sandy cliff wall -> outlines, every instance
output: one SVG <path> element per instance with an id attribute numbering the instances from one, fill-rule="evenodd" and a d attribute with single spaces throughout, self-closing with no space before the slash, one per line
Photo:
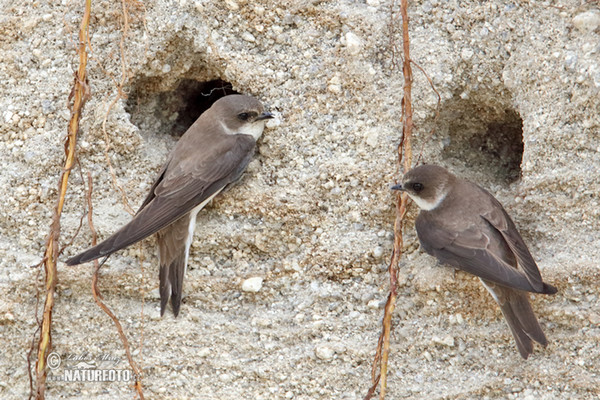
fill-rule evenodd
<path id="1" fill-rule="evenodd" d="M 121 56 L 121 3 L 94 1 L 91 21 L 90 96 L 82 119 L 79 154 L 84 173 L 90 172 L 94 180 L 94 222 L 102 238 L 130 219 L 107 168 L 103 122 L 126 67 L 126 97 L 117 101 L 105 122 L 116 180 L 136 210 L 166 156 L 193 114 L 205 107 L 201 93 L 237 92 L 255 95 L 275 114 L 258 145 L 258 152 L 239 185 L 200 213 L 186 278 L 181 316 L 159 318 L 156 259 L 152 240 L 111 257 L 104 268 L 101 286 L 107 301 L 126 326 L 146 375 L 144 387 L 149 397 L 217 399 L 359 399 L 366 393 L 388 279 L 385 271 L 391 252 L 394 195 L 388 185 L 399 178 L 395 150 L 400 138 L 401 71 L 392 68 L 390 41 L 401 46 L 400 37 L 390 36 L 388 1 L 152 1 L 130 8 L 129 28 Z M 588 398 L 598 390 L 600 317 L 598 279 L 600 228 L 600 11 L 579 2 L 442 2 L 434 0 L 410 3 L 411 48 L 414 61 L 428 73 L 441 97 L 439 118 L 435 118 L 437 99 L 423 75 L 414 68 L 415 148 L 427 162 L 441 164 L 493 191 L 513 216 L 547 280 L 560 288 L 556 297 L 535 297 L 534 307 L 552 344 L 525 362 L 520 359 L 499 311 L 474 278 L 439 267 L 420 250 L 411 223 L 407 227 L 390 376 L 390 398 Z M 4 167 L 0 179 L 3 202 L 0 213 L 0 329 L 3 339 L 0 384 L 1 398 L 21 398 L 29 391 L 24 357 L 35 328 L 35 269 L 28 268 L 40 260 L 54 202 L 69 112 L 66 105 L 77 63 L 74 47 L 83 6 L 72 2 L 55 3 L 16 1 L 3 6 L 0 73 L 0 148 Z M 107 354 L 125 360 L 112 323 L 93 303 L 90 292 L 91 265 L 67 267 L 60 263 L 53 343 L 57 354 Z M 50 396 L 112 398 L 132 395 L 126 384 L 50 382 Z M 64 244 L 74 234 L 83 213 L 84 188 L 79 172 L 73 174 L 63 224 Z M 72 255 L 89 246 L 90 233 L 85 227 L 64 255 Z M 265 279 L 257 294 L 241 291 L 242 281 L 257 276 Z"/>

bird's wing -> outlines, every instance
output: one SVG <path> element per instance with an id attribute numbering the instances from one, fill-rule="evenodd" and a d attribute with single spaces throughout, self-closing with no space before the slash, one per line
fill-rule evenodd
<path id="1" fill-rule="evenodd" d="M 155 196 L 155 190 L 158 185 L 162 182 L 165 173 L 171 161 L 172 154 L 170 154 L 168 159 L 163 166 L 158 175 L 156 179 L 152 185 L 146 197 L 139 208 L 136 214 L 140 212 Z"/>
<path id="2" fill-rule="evenodd" d="M 231 135 L 222 139 L 214 146 L 210 146 L 211 154 L 201 155 L 203 149 L 199 149 L 197 156 L 181 160 L 171 160 L 170 164 L 162 173 L 153 186 L 154 197 L 148 196 L 145 206 L 139 210 L 134 219 L 100 244 L 68 260 L 67 265 L 75 265 L 107 255 L 128 246 L 153 234 L 188 213 L 194 208 L 220 191 L 227 185 L 237 179 L 243 171 L 252 157 L 255 144 L 254 139 L 248 135 Z"/>
<path id="3" fill-rule="evenodd" d="M 500 233 L 517 260 L 518 264 L 524 273 L 533 288 L 537 291 L 542 292 L 544 285 L 538 267 L 511 218 L 501 206 L 500 206 L 481 216 L 481 217 Z M 496 201 L 497 205 L 501 204 Z"/>
<path id="4" fill-rule="evenodd" d="M 479 227 L 471 228 L 461 231 L 451 231 L 437 224 L 433 220 L 426 217 L 421 213 L 416 222 L 416 229 L 421 243 L 426 252 L 436 257 L 440 262 L 451 265 L 481 278 L 505 286 L 528 291 L 535 291 L 524 274 L 514 266 L 501 254 L 493 249 L 498 246 L 490 246 L 491 241 L 502 237 L 498 233 L 494 234 L 492 226 L 488 231 Z"/>

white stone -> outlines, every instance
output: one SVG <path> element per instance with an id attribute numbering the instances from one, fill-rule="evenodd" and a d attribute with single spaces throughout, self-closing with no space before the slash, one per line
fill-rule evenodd
<path id="1" fill-rule="evenodd" d="M 384 251 L 382 247 L 381 246 L 377 246 L 373 249 L 373 253 L 372 253 L 374 258 L 379 258 L 383 256 Z"/>
<path id="2" fill-rule="evenodd" d="M 328 83 L 331 85 L 339 85 L 341 84 L 341 80 L 340 76 L 336 74 L 330 79 Z"/>
<path id="3" fill-rule="evenodd" d="M 449 347 L 454 347 L 455 345 L 455 341 L 453 337 L 449 335 L 442 338 L 441 338 L 437 336 L 432 337 L 432 342 L 435 344 L 443 345 Z"/>
<path id="4" fill-rule="evenodd" d="M 345 36 L 346 42 L 346 46 L 347 50 L 351 55 L 355 55 L 359 54 L 362 49 L 362 42 L 360 38 L 355 34 L 352 32 L 347 32 Z"/>
<path id="5" fill-rule="evenodd" d="M 341 85 L 337 84 L 329 84 L 327 88 L 328 91 L 334 94 L 339 94 L 342 92 L 342 88 Z"/>
<path id="6" fill-rule="evenodd" d="M 329 361 L 333 359 L 334 353 L 335 353 L 333 349 L 325 344 L 320 344 L 315 347 L 315 353 L 316 357 L 322 360 Z"/>
<path id="7" fill-rule="evenodd" d="M 426 360 L 430 362 L 431 360 L 432 362 L 433 358 L 431 354 L 429 352 L 425 351 L 423 354 L 423 356 Z"/>
<path id="8" fill-rule="evenodd" d="M 456 323 L 459 324 L 459 325 L 464 323 L 464 321 L 463 317 L 461 313 L 458 313 L 455 315 L 456 319 Z"/>
<path id="9" fill-rule="evenodd" d="M 242 284 L 242 290 L 245 292 L 251 292 L 255 293 L 260 291 L 262 287 L 263 282 L 263 278 L 261 277 L 253 277 L 246 279 Z"/>
<path id="10" fill-rule="evenodd" d="M 380 307 L 381 302 L 379 300 L 375 299 L 371 300 L 367 303 L 368 308 L 377 309 Z"/>
<path id="11" fill-rule="evenodd" d="M 583 32 L 592 32 L 600 27 L 600 11 L 596 10 L 590 10 L 579 14 L 572 19 L 573 25 L 579 30 Z"/>
<path id="12" fill-rule="evenodd" d="M 369 146 L 374 147 L 376 147 L 378 143 L 379 136 L 378 129 L 374 128 L 368 131 L 366 135 L 366 142 Z"/>
<path id="13" fill-rule="evenodd" d="M 472 49 L 468 48 L 465 48 L 461 50 L 461 58 L 466 61 L 470 60 L 473 57 L 474 53 Z"/>
<path id="14" fill-rule="evenodd" d="M 228 8 L 232 11 L 236 11 L 239 10 L 239 5 L 233 0 L 225 0 L 225 3 Z"/>
<path id="15" fill-rule="evenodd" d="M 245 31 L 242 35 L 242 39 L 246 41 L 254 43 L 255 41 L 256 43 L 256 38 L 249 32 Z"/>
<path id="16" fill-rule="evenodd" d="M 211 352 L 210 349 L 205 347 L 205 348 L 200 349 L 197 354 L 197 356 L 202 357 L 200 358 L 205 358 L 209 356 Z"/>

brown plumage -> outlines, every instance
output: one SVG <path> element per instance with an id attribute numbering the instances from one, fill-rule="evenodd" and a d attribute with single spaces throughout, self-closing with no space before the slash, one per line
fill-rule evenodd
<path id="1" fill-rule="evenodd" d="M 555 287 L 543 282 L 537 265 L 512 220 L 498 201 L 489 193 L 474 183 L 457 178 L 442 167 L 431 165 L 423 165 L 410 170 L 403 178 L 402 184 L 393 188 L 406 191 L 422 210 L 416 220 L 416 230 L 423 249 L 441 262 L 478 276 L 500 306 L 517 344 L 521 356 L 526 359 L 533 351 L 532 339 L 546 347 L 548 342 L 533 312 L 526 292 L 553 294 L 557 291 Z"/>
<path id="2" fill-rule="evenodd" d="M 239 179 L 252 157 L 256 141 L 264 129 L 264 120 L 272 117 L 271 113 L 265 113 L 261 102 L 249 96 L 231 95 L 217 100 L 211 108 L 204 112 L 180 139 L 171 153 L 133 220 L 101 243 L 68 260 L 66 265 L 75 265 L 109 255 L 115 252 L 156 233 L 160 259 L 160 274 L 161 316 L 170 296 L 175 316 L 179 313 L 183 281 L 197 213 L 215 196 Z"/>

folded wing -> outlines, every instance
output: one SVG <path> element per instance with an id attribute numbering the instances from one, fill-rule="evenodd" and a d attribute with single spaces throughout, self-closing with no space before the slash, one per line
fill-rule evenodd
<path id="1" fill-rule="evenodd" d="M 217 146 L 211 146 L 212 153 L 203 155 L 201 149 L 192 157 L 175 162 L 171 160 L 161 172 L 150 193 L 147 197 L 134 219 L 100 244 L 68 260 L 67 265 L 74 265 L 93 260 L 115 252 L 147 237 L 157 232 L 186 214 L 227 185 L 237 180 L 251 159 L 254 150 L 255 142 L 250 135 L 229 135 L 224 137 Z"/>
<path id="2" fill-rule="evenodd" d="M 437 257 L 440 262 L 451 265 L 484 279 L 508 287 L 533 292 L 541 292 L 539 286 L 534 286 L 526 274 L 517 268 L 519 257 L 518 253 L 514 252 L 512 244 L 508 243 L 500 231 L 493 224 L 486 222 L 479 226 L 461 231 L 450 231 L 441 226 L 435 224 L 434 220 L 428 219 L 423 213 L 417 218 L 416 227 L 420 241 L 426 252 Z"/>

